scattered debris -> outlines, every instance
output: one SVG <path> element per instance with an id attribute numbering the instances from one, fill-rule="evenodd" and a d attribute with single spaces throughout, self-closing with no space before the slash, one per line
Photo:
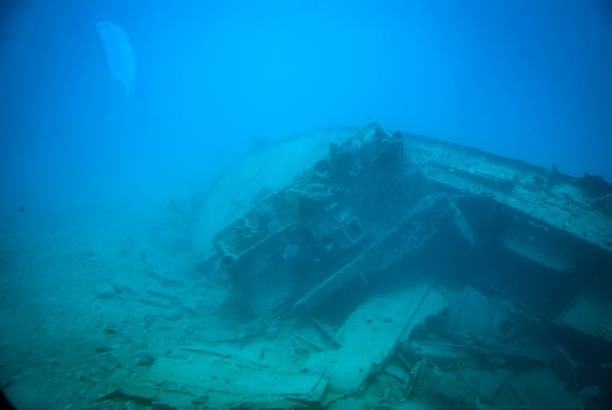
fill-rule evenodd
<path id="1" fill-rule="evenodd" d="M 143 355 L 125 384 L 127 368 L 112 369 L 119 388 L 99 400 L 130 401 L 151 407 L 268 408 L 368 406 L 372 408 L 549 408 L 598 409 L 599 383 L 608 369 L 599 364 L 612 362 L 612 279 L 602 274 L 612 270 L 612 220 L 609 203 L 609 183 L 590 175 L 578 179 L 564 175 L 554 166 L 549 170 L 421 136 L 387 132 L 373 123 L 353 133 L 339 132 L 339 139 L 292 140 L 284 149 L 279 143 L 249 153 L 238 168 L 227 172 L 189 206 L 171 210 L 181 220 L 180 229 L 193 234 L 194 249 L 204 258 L 195 265 L 231 295 L 219 309 L 241 313 L 245 324 L 236 337 L 216 343 L 174 347 L 158 357 Z M 148 289 L 137 301 L 162 310 L 181 310 L 181 298 L 167 289 L 184 285 L 156 272 L 143 253 L 142 261 L 161 290 Z M 599 354 L 596 360 L 573 346 L 577 340 L 588 340 Z M 114 286 L 101 289 L 97 297 L 107 299 L 128 292 Z M 591 371 L 587 382 L 580 376 Z"/>

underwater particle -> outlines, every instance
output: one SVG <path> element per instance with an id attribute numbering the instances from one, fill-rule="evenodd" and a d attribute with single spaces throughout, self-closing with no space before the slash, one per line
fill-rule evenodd
<path id="1" fill-rule="evenodd" d="M 134 85 L 136 69 L 136 64 L 133 50 L 130 39 L 124 29 L 116 24 L 108 21 L 98 21 L 96 24 L 98 35 L 103 45 L 108 66 L 112 77 L 123 85 L 126 96 L 130 97 Z"/>
<path id="2" fill-rule="evenodd" d="M 24 206 L 26 205 L 22 205 L 18 206 L 18 211 L 22 213 L 25 212 L 26 207 Z"/>

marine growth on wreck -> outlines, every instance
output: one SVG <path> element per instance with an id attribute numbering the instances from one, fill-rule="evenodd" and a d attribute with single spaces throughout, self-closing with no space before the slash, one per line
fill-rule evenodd
<path id="1" fill-rule="evenodd" d="M 125 373 L 114 371 L 118 384 L 101 401 L 148 401 L 160 406 L 194 407 L 295 408 L 598 408 L 606 399 L 610 370 L 612 327 L 610 283 L 612 215 L 599 205 L 610 194 L 607 183 L 596 196 L 588 187 L 593 181 L 569 177 L 471 148 L 370 125 L 360 129 L 326 129 L 249 154 L 235 167 L 219 177 L 208 191 L 170 209 L 169 222 L 188 233 L 197 252 L 197 268 L 202 277 L 224 290 L 216 314 L 240 328 L 228 338 L 175 347 L 125 381 Z M 300 163 L 288 160 L 276 169 L 259 168 L 270 156 L 292 156 L 299 151 Z M 242 191 L 232 191 L 227 181 L 249 178 Z"/>

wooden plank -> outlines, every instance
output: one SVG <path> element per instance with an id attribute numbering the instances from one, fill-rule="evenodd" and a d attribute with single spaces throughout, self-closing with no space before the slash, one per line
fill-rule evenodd
<path id="1" fill-rule="evenodd" d="M 323 395 L 328 380 L 320 373 L 281 372 L 252 361 L 242 359 L 233 352 L 224 351 L 220 352 L 201 347 L 182 347 L 174 355 L 158 358 L 150 368 L 128 374 L 116 374 L 115 381 L 120 388 L 101 398 L 102 400 L 144 403 L 162 408 L 201 409 L 203 404 L 208 408 L 230 408 L 237 406 L 244 408 L 290 408 L 298 404 L 313 404 L 319 401 Z"/>
<path id="2" fill-rule="evenodd" d="M 447 306 L 441 294 L 431 288 L 430 283 L 422 283 L 394 293 L 371 297 L 352 313 L 338 332 L 337 340 L 342 345 L 339 349 L 320 352 L 311 356 L 305 366 L 311 372 L 324 372 L 329 379 L 330 391 L 348 394 L 356 392 L 364 385 L 364 381 L 373 373 L 379 371 L 393 353 L 402 336 L 411 332 L 413 328 L 424 321 L 426 317 L 439 312 Z"/>
<path id="3" fill-rule="evenodd" d="M 495 201 L 523 213 L 545 225 L 567 233 L 579 240 L 612 252 L 612 215 L 596 205 L 606 198 L 595 198 L 580 187 L 581 179 L 560 174 L 560 181 L 553 184 L 549 181 L 546 170 L 542 168 L 452 143 L 447 143 L 431 138 L 406 134 L 406 153 L 429 180 L 434 181 L 454 191 L 488 196 Z"/>

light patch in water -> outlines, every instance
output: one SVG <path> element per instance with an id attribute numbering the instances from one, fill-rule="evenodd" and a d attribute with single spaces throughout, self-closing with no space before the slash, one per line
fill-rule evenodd
<path id="1" fill-rule="evenodd" d="M 124 29 L 114 23 L 107 21 L 98 21 L 96 24 L 98 35 L 104 47 L 106 58 L 112 77 L 118 81 L 123 85 L 127 97 L 131 95 L 134 85 L 136 70 L 136 64 L 133 50 L 130 39 Z"/>

